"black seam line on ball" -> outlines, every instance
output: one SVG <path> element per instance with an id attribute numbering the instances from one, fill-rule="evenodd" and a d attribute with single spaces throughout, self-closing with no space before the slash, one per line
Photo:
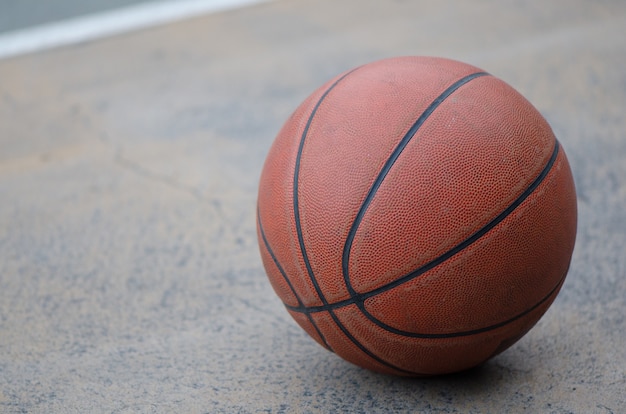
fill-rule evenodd
<path id="1" fill-rule="evenodd" d="M 307 135 L 313 120 L 318 110 L 322 103 L 335 86 L 349 75 L 360 68 L 360 66 L 346 73 L 334 82 L 322 95 L 314 107 L 311 113 L 303 131 L 298 149 L 294 170 L 293 193 L 293 201 L 295 224 L 299 245 L 308 275 L 323 305 L 327 307 L 329 306 L 328 302 L 315 276 L 307 254 L 302 231 L 299 209 L 299 198 L 298 200 L 300 166 L 302 154 Z M 341 322 L 330 307 L 328 313 L 334 322 L 348 339 L 364 353 L 372 359 L 385 366 L 406 374 L 414 374 L 384 360 L 365 347 L 359 340 L 352 335 L 349 331 Z"/>
<path id="2" fill-rule="evenodd" d="M 300 308 L 288 307 L 291 311 L 309 313 L 319 312 L 342 307 L 347 306 L 354 303 L 358 304 L 362 303 L 367 299 L 394 288 L 423 274 L 441 264 L 469 246 L 479 239 L 503 220 L 515 210 L 541 184 L 552 168 L 557 158 L 560 146 L 558 140 L 555 140 L 553 152 L 547 163 L 540 173 L 524 192 L 503 211 L 490 222 L 459 244 L 421 267 L 392 282 L 370 291 L 360 294 L 357 293 L 353 296 L 347 299 L 323 306 L 317 306 Z"/>
<path id="3" fill-rule="evenodd" d="M 368 192 L 351 227 L 345 242 L 342 257 L 342 270 L 344 281 L 350 297 L 357 297 L 358 293 L 354 289 L 351 284 L 349 276 L 349 265 L 351 248 L 358 229 L 363 218 L 368 208 L 385 178 L 403 151 L 424 123 L 436 109 L 440 106 L 442 102 L 462 86 L 476 78 L 490 75 L 485 72 L 478 72 L 466 76 L 456 81 L 442 92 L 424 111 L 417 119 L 401 140 L 385 163 Z"/>
<path id="4" fill-rule="evenodd" d="M 334 82 L 322 95 L 314 107 L 307 121 L 301 137 L 295 162 L 293 185 L 293 207 L 296 231 L 299 245 L 307 273 L 321 302 L 326 306 L 329 305 L 315 277 L 307 254 L 302 231 L 299 208 L 299 185 L 300 167 L 302 154 L 307 135 L 313 120 L 318 110 L 322 103 L 331 91 L 345 78 L 359 68 L 358 67 L 346 73 Z"/>
<path id="5" fill-rule="evenodd" d="M 406 337 L 429 339 L 435 339 L 450 338 L 474 335 L 497 329 L 507 325 L 525 316 L 535 310 L 549 299 L 562 285 L 565 280 L 569 267 L 568 268 L 559 280 L 555 287 L 551 289 L 549 293 L 534 305 L 520 313 L 504 321 L 488 326 L 471 330 L 457 332 L 436 334 L 428 334 L 416 333 L 400 330 L 388 325 L 373 317 L 369 312 L 365 311 L 366 317 L 379 326 L 389 332 Z"/>
<path id="6" fill-rule="evenodd" d="M 558 291 L 565 281 L 569 268 L 569 264 L 564 273 L 555 286 L 551 289 L 547 295 L 531 307 L 516 315 L 506 320 L 486 327 L 465 331 L 448 333 L 434 334 L 413 333 L 397 329 L 383 323 L 377 323 L 377 320 L 374 320 L 375 323 L 389 332 L 406 337 L 426 339 L 441 339 L 475 335 L 497 329 L 505 326 L 527 315 L 535 310 L 547 301 Z"/>
<path id="7" fill-rule="evenodd" d="M 257 219 L 259 227 L 261 237 L 266 248 L 272 259 L 297 301 L 300 307 L 304 306 L 299 296 L 293 286 L 290 280 L 287 276 L 283 268 L 280 264 L 278 260 L 270 246 L 265 234 L 262 224 L 260 216 L 260 212 L 257 205 Z M 313 319 L 311 314 L 307 312 L 306 316 L 309 321 L 312 325 L 328 350 L 333 351 L 327 342 L 324 336 Z"/>

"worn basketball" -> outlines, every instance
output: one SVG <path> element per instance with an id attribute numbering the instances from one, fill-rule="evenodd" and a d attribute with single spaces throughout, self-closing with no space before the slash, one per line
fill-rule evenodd
<path id="1" fill-rule="evenodd" d="M 292 317 L 319 344 L 356 365 L 382 373 L 415 376 L 449 373 L 474 367 L 505 350 L 523 336 L 549 308 L 564 282 L 574 246 L 577 218 L 575 188 L 566 155 L 546 121 L 530 103 L 505 82 L 473 66 L 452 60 L 426 57 L 402 57 L 373 62 L 341 74 L 320 87 L 297 108 L 280 131 L 267 156 L 259 184 L 257 226 L 261 255 L 270 283 Z"/>

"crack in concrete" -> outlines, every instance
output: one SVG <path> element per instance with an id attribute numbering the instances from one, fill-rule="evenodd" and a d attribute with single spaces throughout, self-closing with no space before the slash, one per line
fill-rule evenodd
<path id="1" fill-rule="evenodd" d="M 192 186 L 188 186 L 170 177 L 156 173 L 136 162 L 124 156 L 122 147 L 115 147 L 114 164 L 136 175 L 148 180 L 165 185 L 173 189 L 187 193 L 199 201 L 207 201 L 198 189 Z"/>
<path id="2" fill-rule="evenodd" d="M 120 145 L 114 143 L 110 138 L 106 129 L 102 128 L 94 134 L 97 141 L 109 148 L 113 151 L 113 164 L 133 174 L 150 181 L 164 185 L 172 189 L 186 193 L 190 195 L 198 201 L 203 202 L 211 201 L 211 203 L 215 209 L 219 216 L 223 216 L 221 206 L 217 200 L 207 200 L 198 188 L 191 186 L 185 185 L 171 177 L 157 173 L 124 155 L 124 148 Z M 90 117 L 85 113 L 80 110 L 79 115 L 88 126 L 93 129 L 93 124 Z"/>

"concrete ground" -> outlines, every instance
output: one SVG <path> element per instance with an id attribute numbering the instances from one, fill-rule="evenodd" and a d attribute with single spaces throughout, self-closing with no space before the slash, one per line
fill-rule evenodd
<path id="1" fill-rule="evenodd" d="M 618 0 L 499 1 L 379 1 L 282 0 L 84 44 L 0 61 L 0 413 L 94 412 L 267 413 L 315 412 L 580 413 L 626 413 L 626 116 L 626 3 Z M 264 157 L 277 131 L 297 104 L 325 80 L 344 70 L 369 61 L 396 55 L 435 55 L 455 58 L 481 67 L 516 87 L 546 116 L 567 153 L 578 185 L 579 231 L 570 272 L 558 299 L 537 326 L 513 347 L 480 368 L 465 373 L 428 379 L 406 379 L 375 374 L 346 363 L 316 344 L 293 322 L 267 282 L 257 248 L 254 218 L 257 182 Z"/>

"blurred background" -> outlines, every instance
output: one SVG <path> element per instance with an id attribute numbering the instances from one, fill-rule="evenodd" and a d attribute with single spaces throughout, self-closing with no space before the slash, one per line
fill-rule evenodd
<path id="1" fill-rule="evenodd" d="M 31 27 L 78 17 L 83 15 L 96 13 L 130 5 L 150 2 L 150 0 L 48 0 L 44 1 L 34 0 L 0 0 L 0 33 Z"/>

